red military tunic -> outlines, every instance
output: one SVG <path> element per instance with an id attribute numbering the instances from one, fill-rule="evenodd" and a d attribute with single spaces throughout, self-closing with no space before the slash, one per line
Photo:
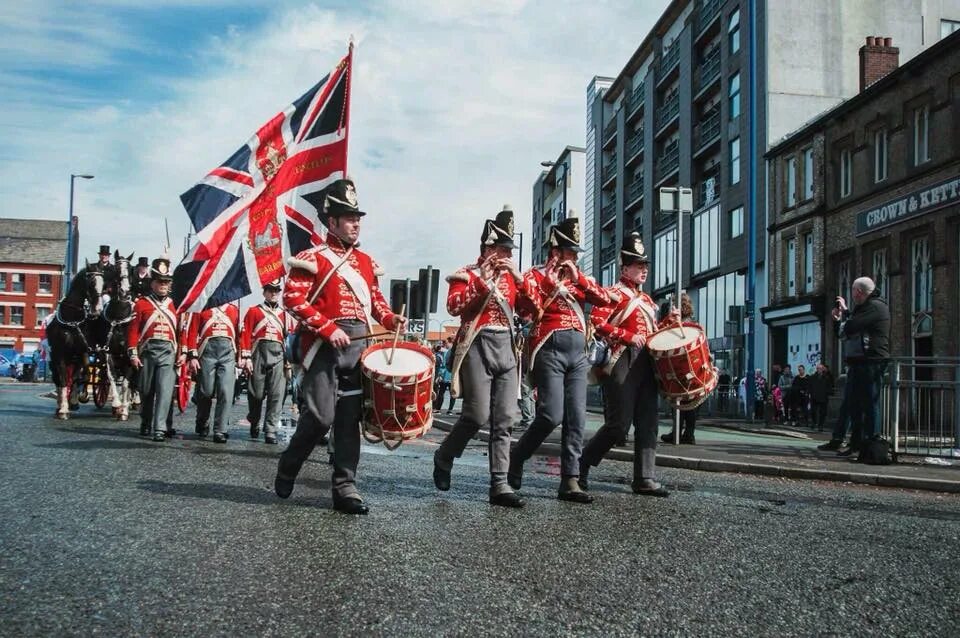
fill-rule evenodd
<path id="1" fill-rule="evenodd" d="M 287 328 L 287 315 L 281 306 L 273 310 L 264 304 L 252 307 L 246 312 L 240 338 L 240 346 L 241 358 L 248 358 L 261 340 L 273 341 L 283 343 Z"/>
<path id="2" fill-rule="evenodd" d="M 234 304 L 229 303 L 213 308 L 209 308 L 192 314 L 188 325 L 187 348 L 188 354 L 192 357 L 197 357 L 201 354 L 208 340 L 215 337 L 224 337 L 229 338 L 235 351 L 239 330 L 239 308 Z"/>
<path id="3" fill-rule="evenodd" d="M 305 367 L 309 367 L 318 337 L 328 340 L 338 328 L 336 320 L 359 320 L 370 324 L 374 319 L 388 329 L 395 329 L 398 317 L 390 309 L 379 287 L 377 277 L 384 273 L 369 255 L 355 248 L 351 250 L 342 266 L 333 272 L 342 261 L 350 248 L 329 232 L 324 243 L 300 253 L 289 260 L 290 270 L 283 292 L 283 305 L 301 324 L 300 342 L 301 356 Z M 351 284 L 362 288 L 355 292 Z"/>
<path id="4" fill-rule="evenodd" d="M 609 372 L 622 354 L 632 344 L 632 340 L 638 335 L 646 339 L 659 329 L 673 325 L 669 318 L 658 320 L 658 307 L 652 298 L 636 285 L 625 278 L 621 278 L 620 282 L 605 289 L 612 303 L 608 306 L 595 306 L 591 311 L 590 320 L 597 334 L 606 340 L 610 348 L 610 358 L 604 369 Z"/>
<path id="5" fill-rule="evenodd" d="M 590 303 L 596 306 L 604 306 L 610 303 L 609 295 L 595 280 L 579 271 L 579 278 L 576 282 L 564 281 L 555 286 L 548 277 L 544 266 L 528 270 L 524 277 L 524 288 L 530 291 L 529 302 L 524 300 L 524 310 L 532 314 L 534 319 L 528 339 L 531 369 L 537 353 L 550 335 L 559 330 L 572 329 L 586 334 L 586 318 L 584 314 L 584 303 Z"/>
<path id="6" fill-rule="evenodd" d="M 128 353 L 131 357 L 138 356 L 141 345 L 153 339 L 169 341 L 176 347 L 178 340 L 178 320 L 175 306 L 169 297 L 159 300 L 153 295 L 138 298 L 134 304 L 133 311 L 133 317 L 127 328 L 127 335 Z"/>

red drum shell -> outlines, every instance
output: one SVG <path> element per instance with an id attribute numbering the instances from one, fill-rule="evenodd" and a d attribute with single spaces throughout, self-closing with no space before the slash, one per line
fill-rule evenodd
<path id="1" fill-rule="evenodd" d="M 375 439 L 387 441 L 402 441 L 421 437 L 432 427 L 432 404 L 434 361 L 432 351 L 418 344 L 405 342 L 397 343 L 392 365 L 386 362 L 393 345 L 389 342 L 371 345 L 362 354 L 360 360 L 363 382 L 363 427 L 366 434 Z"/>
<path id="2" fill-rule="evenodd" d="M 659 330 L 649 337 L 646 344 L 653 361 L 655 373 L 661 395 L 674 406 L 682 410 L 694 409 L 702 403 L 716 387 L 718 380 L 718 375 L 713 363 L 703 328 L 699 324 L 692 322 L 683 322 L 684 335 L 677 327 Z"/>

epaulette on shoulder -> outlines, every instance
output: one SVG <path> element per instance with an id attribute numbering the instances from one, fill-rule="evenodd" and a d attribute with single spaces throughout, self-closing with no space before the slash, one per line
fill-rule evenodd
<path id="1" fill-rule="evenodd" d="M 318 273 L 318 267 L 314 256 L 318 249 L 317 246 L 300 252 L 295 256 L 289 258 L 287 262 L 288 266 L 305 270 L 313 274 Z"/>
<path id="2" fill-rule="evenodd" d="M 446 277 L 446 281 L 450 283 L 457 281 L 469 282 L 471 278 L 471 271 L 479 269 L 475 266 L 469 266 L 469 265 L 459 269 Z"/>

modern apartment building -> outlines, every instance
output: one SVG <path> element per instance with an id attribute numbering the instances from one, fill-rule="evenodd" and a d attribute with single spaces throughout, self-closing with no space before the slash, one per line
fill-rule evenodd
<path id="1" fill-rule="evenodd" d="M 586 246 L 591 243 L 581 208 L 585 198 L 586 153 L 583 147 L 566 146 L 556 159 L 542 162 L 546 169 L 540 173 L 533 186 L 533 199 L 532 204 L 533 216 L 531 250 L 531 264 L 535 265 L 545 263 L 549 248 L 547 244 L 550 226 L 570 216 L 579 216 L 582 236 L 582 243 Z M 592 274 L 588 265 L 592 258 L 588 259 L 585 254 L 581 259 L 581 266 L 586 274 Z"/>
<path id="2" fill-rule="evenodd" d="M 694 301 L 698 320 L 705 327 L 717 364 L 735 375 L 745 374 L 744 320 L 752 296 L 752 310 L 767 305 L 766 204 L 767 169 L 762 157 L 770 144 L 859 91 L 858 69 L 837 61 L 855 58 L 866 36 L 884 32 L 898 43 L 902 62 L 939 40 L 941 31 L 960 18 L 960 0 L 813 0 L 797 3 L 756 0 L 758 110 L 755 122 L 749 122 L 751 29 L 748 0 L 679 0 L 672 2 L 603 95 L 600 107 L 588 111 L 588 135 L 595 134 L 594 188 L 587 194 L 593 203 L 593 269 L 598 279 L 605 284 L 617 280 L 616 249 L 624 233 L 639 230 L 653 255 L 649 292 L 660 301 L 676 287 L 677 218 L 658 213 L 657 188 L 664 186 L 687 186 L 694 190 L 694 212 L 682 225 L 682 284 Z M 754 126 L 758 162 L 755 235 L 756 273 L 754 291 L 747 290 L 749 198 L 747 193 L 750 126 Z M 755 310 L 754 361 L 759 368 L 767 365 L 768 333 Z"/>
<path id="3" fill-rule="evenodd" d="M 898 48 L 892 38 L 867 37 L 858 57 L 864 90 L 774 145 L 767 155 L 770 177 L 768 195 L 771 218 L 768 253 L 771 257 L 770 304 L 761 311 L 771 333 L 771 362 L 797 364 L 829 363 L 839 374 L 842 358 L 830 313 L 836 296 L 851 297 L 851 284 L 858 276 L 871 276 L 891 310 L 890 350 L 893 356 L 957 357 L 960 346 L 960 164 L 960 34 L 955 33 L 898 68 Z M 836 62 L 857 68 L 857 57 Z M 929 368 L 916 368 L 916 374 L 932 372 Z"/>

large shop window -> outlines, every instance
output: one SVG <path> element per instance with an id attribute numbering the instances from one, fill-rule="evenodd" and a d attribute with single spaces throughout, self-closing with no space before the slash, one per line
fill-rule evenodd
<path id="1" fill-rule="evenodd" d="M 675 228 L 656 237 L 654 241 L 654 288 L 658 289 L 676 282 L 676 244 L 677 232 Z"/>
<path id="2" fill-rule="evenodd" d="M 719 266 L 720 258 L 720 207 L 718 204 L 693 218 L 693 247 L 692 251 L 693 273 L 698 274 Z"/>
<path id="3" fill-rule="evenodd" d="M 729 273 L 710 280 L 704 285 L 698 289 L 697 300 L 697 319 L 705 329 L 707 338 L 716 338 L 724 336 L 724 324 L 730 320 L 730 308 L 744 305 L 745 285 L 745 276 L 734 273 Z M 734 331 L 739 330 L 740 326 L 734 326 Z"/>

